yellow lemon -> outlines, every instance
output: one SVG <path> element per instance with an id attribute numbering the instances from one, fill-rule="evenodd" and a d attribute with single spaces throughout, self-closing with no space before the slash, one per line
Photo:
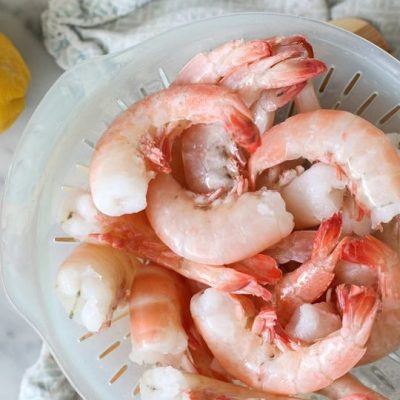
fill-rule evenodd
<path id="1" fill-rule="evenodd" d="M 30 78 L 30 73 L 28 68 L 20 54 L 8 38 L 0 32 L 0 132 L 8 128 L 15 120 L 24 108 L 27 89 Z"/>

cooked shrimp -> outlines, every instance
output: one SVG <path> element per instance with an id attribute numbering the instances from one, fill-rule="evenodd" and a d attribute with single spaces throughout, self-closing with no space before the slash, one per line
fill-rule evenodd
<path id="1" fill-rule="evenodd" d="M 296 309 L 285 328 L 286 333 L 292 337 L 307 343 L 312 343 L 317 341 L 340 329 L 341 325 L 341 321 L 340 316 L 336 313 L 332 304 L 325 302 L 313 304 L 303 304 Z"/>
<path id="2" fill-rule="evenodd" d="M 335 213 L 334 216 L 322 223 L 319 228 L 314 240 L 311 258 L 301 266 L 292 272 L 286 273 L 276 286 L 274 291 L 277 308 L 277 312 L 281 323 L 286 324 L 293 313 L 299 306 L 305 303 L 311 303 L 315 301 L 324 293 L 331 283 L 334 278 L 334 269 L 339 259 L 341 246 L 344 246 L 345 239 L 338 245 L 339 238 L 341 233 L 341 216 Z"/>
<path id="3" fill-rule="evenodd" d="M 336 266 L 335 271 L 335 277 L 333 285 L 341 284 L 341 283 L 357 285 L 358 286 L 377 287 L 378 281 L 376 272 L 366 265 L 358 264 L 343 260 L 339 260 Z"/>
<path id="4" fill-rule="evenodd" d="M 258 181 L 257 187 L 264 184 L 269 185 L 271 181 L 278 172 L 280 173 L 279 178 L 273 187 L 278 189 L 285 201 L 288 211 L 292 213 L 294 217 L 297 229 L 309 228 L 317 225 L 324 219 L 341 210 L 343 218 L 343 231 L 348 234 L 355 233 L 362 236 L 371 232 L 371 221 L 368 215 L 361 210 L 356 204 L 353 198 L 347 195 L 346 189 L 347 179 L 339 173 L 335 167 L 322 163 L 315 163 L 308 169 L 304 171 L 298 166 L 293 169 L 288 169 L 278 166 L 270 168 L 268 174 L 263 174 Z M 278 171 L 274 171 L 277 167 Z"/>
<path id="5" fill-rule="evenodd" d="M 119 251 L 107 246 L 84 243 L 75 248 L 59 268 L 56 279 L 56 293 L 68 313 L 70 318 L 83 325 L 90 331 L 96 332 L 110 324 L 113 312 L 118 306 L 122 306 L 126 303 L 139 263 L 134 257 L 125 252 Z"/>
<path id="6" fill-rule="evenodd" d="M 302 92 L 307 82 L 303 82 L 296 84 L 281 88 L 262 91 L 257 101 L 252 105 L 251 109 L 253 116 L 253 120 L 259 131 L 262 134 L 272 127 L 274 122 L 275 112 L 293 99 L 297 94 L 297 98 Z"/>
<path id="7" fill-rule="evenodd" d="M 150 171 L 144 160 L 145 155 L 154 164 L 158 165 L 161 170 L 168 171 L 169 166 L 157 144 L 162 138 L 157 136 L 157 130 L 168 124 L 184 120 L 192 124 L 221 122 L 238 145 L 251 152 L 259 145 L 259 134 L 257 129 L 251 121 L 251 114 L 237 95 L 222 87 L 207 85 L 190 85 L 188 86 L 174 86 L 149 96 L 133 105 L 120 115 L 110 126 L 97 144 L 90 166 L 90 187 L 94 203 L 99 210 L 106 215 L 115 216 L 141 211 L 146 208 L 146 198 L 148 183 L 155 175 L 154 171 Z"/>
<path id="8" fill-rule="evenodd" d="M 344 190 L 346 185 L 346 181 L 337 176 L 335 168 L 322 163 L 317 163 L 292 180 L 288 185 L 283 187 L 280 191 L 289 212 L 294 216 L 296 229 L 303 229 L 313 227 L 318 225 L 324 220 L 340 210 L 343 203 Z"/>
<path id="9" fill-rule="evenodd" d="M 267 254 L 273 258 L 280 264 L 284 264 L 293 261 L 303 263 L 310 259 L 314 240 L 316 235 L 316 231 L 293 231 L 290 235 L 282 239 L 280 242 L 264 251 L 265 254 Z"/>
<path id="10" fill-rule="evenodd" d="M 220 381 L 200 375 L 181 372 L 171 367 L 157 367 L 144 372 L 139 383 L 141 399 L 144 400 L 291 400 L 295 400 L 297 397 L 289 397 L 265 393 L 257 390 Z"/>
<path id="11" fill-rule="evenodd" d="M 379 292 L 382 303 L 381 311 L 378 315 L 368 342 L 367 352 L 360 362 L 362 364 L 374 361 L 386 355 L 397 348 L 400 344 L 400 262 L 398 254 L 382 242 L 370 235 L 360 239 L 353 239 L 349 241 L 343 247 L 341 256 L 344 260 L 368 266 L 377 273 Z"/>
<path id="12" fill-rule="evenodd" d="M 147 215 L 152 226 L 156 233 L 163 242 L 177 254 L 185 258 L 196 262 L 216 265 L 232 263 L 254 255 L 278 242 L 292 231 L 293 225 L 292 217 L 285 209 L 285 205 L 279 193 L 274 192 L 263 189 L 257 192 L 248 192 L 240 195 L 232 194 L 223 199 L 218 200 L 205 207 L 197 205 L 195 199 L 170 176 L 165 174 L 160 174 L 149 184 Z"/>
<path id="13" fill-rule="evenodd" d="M 141 267 L 138 271 L 132 286 L 129 302 L 130 325 L 132 349 L 130 356 L 131 360 L 139 365 L 160 363 L 164 365 L 170 364 L 180 367 L 188 349 L 188 339 L 185 329 L 188 325 L 189 317 L 189 306 L 190 296 L 181 276 L 165 268 L 153 264 Z"/>
<path id="14" fill-rule="evenodd" d="M 202 124 L 193 126 L 184 132 L 182 136 L 182 157 L 187 187 L 192 191 L 196 193 L 209 193 L 221 189 L 229 191 L 241 177 L 242 170 L 244 166 L 245 160 L 240 157 L 238 148 L 231 139 L 222 125 L 218 124 Z"/>
<path id="15" fill-rule="evenodd" d="M 271 46 L 267 40 L 255 40 L 246 42 L 242 39 L 228 42 L 216 48 L 208 53 L 200 53 L 195 56 L 182 68 L 174 82 L 174 85 L 179 85 L 191 83 L 216 83 L 230 71 L 238 66 L 249 63 L 268 56 L 271 54 Z"/>
<path id="16" fill-rule="evenodd" d="M 273 56 L 262 59 L 252 64 L 240 66 L 222 79 L 220 84 L 237 92 L 247 105 L 252 105 L 260 96 L 262 90 L 275 89 L 299 84 L 305 82 L 326 70 L 325 64 L 318 60 L 310 58 L 305 58 L 296 51 L 286 51 Z"/>
<path id="17" fill-rule="evenodd" d="M 372 224 L 370 216 L 368 212 L 364 212 L 357 204 L 353 196 L 344 195 L 343 202 L 341 210 L 342 211 L 343 229 L 343 234 L 355 234 L 359 236 L 364 236 L 371 233 L 372 229 Z"/>
<path id="18" fill-rule="evenodd" d="M 354 376 L 349 373 L 340 378 L 319 392 L 331 400 L 387 400 L 386 398 L 378 393 L 367 387 L 362 384 Z"/>
<path id="19" fill-rule="evenodd" d="M 295 102 L 296 111 L 298 114 L 317 110 L 321 108 L 312 82 L 308 81 L 304 88 L 297 94 L 294 100 Z"/>
<path id="20" fill-rule="evenodd" d="M 279 164 L 287 160 L 303 157 L 311 161 L 319 161 L 334 165 L 346 176 L 349 181 L 348 188 L 354 195 L 359 206 L 370 213 L 373 227 L 377 226 L 382 222 L 387 222 L 400 212 L 400 159 L 395 150 L 383 132 L 362 118 L 345 111 L 333 110 L 318 110 L 310 113 L 305 113 L 291 117 L 284 122 L 271 128 L 268 134 L 262 137 L 262 144 L 251 157 L 249 161 L 250 175 L 253 183 L 258 175 L 264 170 Z"/>
<path id="21" fill-rule="evenodd" d="M 219 80 L 240 66 L 249 64 L 275 54 L 291 51 L 297 54 L 304 54 L 310 57 L 313 57 L 312 47 L 303 35 L 293 35 L 291 36 L 281 36 L 258 40 L 253 40 L 246 42 L 242 39 L 228 42 L 214 49 L 207 53 L 200 53 L 194 56 L 180 71 L 173 84 L 178 85 L 193 83 L 218 83 Z"/>
<path id="22" fill-rule="evenodd" d="M 210 125 L 193 126 L 185 133 L 182 147 L 186 179 L 189 189 L 198 193 L 206 193 L 214 190 L 231 188 L 236 180 L 241 178 L 240 167 L 241 158 L 238 154 L 238 150 L 235 144 L 224 131 L 222 126 L 214 124 Z M 293 55 L 308 55 L 308 51 L 303 46 L 301 51 L 297 48 L 305 42 L 304 37 L 295 36 L 286 38 L 271 38 L 271 44 L 274 50 L 274 56 L 270 58 L 271 48 L 266 44 L 270 40 L 247 42 L 239 41 L 229 42 L 207 54 L 199 53 L 182 69 L 173 85 L 201 82 L 210 84 L 216 83 L 240 66 L 245 66 L 261 58 L 269 58 L 267 64 L 271 65 Z M 304 87 L 306 83 L 302 81 L 297 84 L 266 90 L 260 92 L 257 88 L 255 97 L 248 105 L 253 105 L 252 110 L 254 123 L 261 133 L 273 125 L 275 111 L 295 97 Z M 282 51 L 296 45 L 296 50 Z M 268 46 L 268 52 L 264 51 Z M 215 62 L 219 62 L 217 67 Z"/>
<path id="23" fill-rule="evenodd" d="M 270 301 L 271 293 L 261 285 L 267 283 L 273 284 L 277 282 L 281 275 L 276 265 L 269 256 L 260 260 L 257 256 L 255 261 L 252 257 L 248 262 L 257 262 L 257 274 L 251 275 L 254 271 L 246 261 L 242 263 L 241 271 L 229 266 L 200 264 L 181 257 L 169 249 L 157 236 L 150 226 L 145 214 L 139 213 L 116 218 L 102 216 L 101 220 L 104 227 L 104 232 L 90 235 L 91 239 L 108 244 L 115 248 L 124 250 L 138 257 L 150 260 L 174 271 L 181 275 L 222 291 L 234 293 L 249 294 L 261 297 Z M 238 264 L 233 265 L 237 268 Z"/>
<path id="24" fill-rule="evenodd" d="M 81 241 L 87 240 L 90 234 L 101 230 L 101 226 L 97 218 L 99 213 L 95 207 L 90 193 L 86 190 L 78 188 L 69 192 L 61 206 L 58 219 L 59 219 L 61 226 L 65 233 Z"/>
<path id="25" fill-rule="evenodd" d="M 209 288 L 191 299 L 191 312 L 197 327 L 215 357 L 230 374 L 246 384 L 257 389 L 282 394 L 291 394 L 311 392 L 325 387 L 346 373 L 359 361 L 366 351 L 365 346 L 371 330 L 379 304 L 375 293 L 371 288 L 347 287 L 341 286 L 336 289 L 339 306 L 343 314 L 341 329 L 309 346 L 296 344 L 284 337 L 284 333 L 273 322 L 271 309 L 267 314 L 264 322 L 263 311 L 254 319 L 253 330 L 249 329 L 255 315 L 245 308 L 242 301 L 233 296 Z M 241 349 L 233 352 L 232 349 Z"/>

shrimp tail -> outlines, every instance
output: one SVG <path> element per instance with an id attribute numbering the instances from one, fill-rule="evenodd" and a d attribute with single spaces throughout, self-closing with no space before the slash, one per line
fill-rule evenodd
<path id="1" fill-rule="evenodd" d="M 240 113 L 232 113 L 228 116 L 226 116 L 224 123 L 226 130 L 232 134 L 232 136 L 237 143 L 239 145 L 245 149 L 250 153 L 254 153 L 254 152 L 261 143 L 260 135 L 258 130 L 250 118 Z"/>
<path id="2" fill-rule="evenodd" d="M 261 284 L 274 284 L 278 282 L 282 276 L 282 272 L 279 268 L 275 259 L 270 256 L 263 254 L 257 254 L 257 255 L 233 264 L 231 266 L 236 270 L 252 276 Z"/>
<path id="3" fill-rule="evenodd" d="M 349 287 L 343 284 L 337 287 L 336 291 L 338 306 L 343 314 L 342 326 L 342 330 L 345 334 L 355 338 L 356 343 L 360 346 L 365 346 L 365 345 L 369 338 L 372 326 L 375 320 L 376 315 L 380 302 L 375 291 L 371 288 L 366 288 L 353 285 Z"/>
<path id="4" fill-rule="evenodd" d="M 306 37 L 303 35 L 296 34 L 291 36 L 283 37 L 274 37 L 269 40 L 271 47 L 272 45 L 272 51 L 274 55 L 283 48 L 291 47 L 295 45 L 300 45 L 307 53 L 308 57 L 313 58 L 314 54 L 312 46 L 308 41 Z"/>
<path id="5" fill-rule="evenodd" d="M 265 73 L 271 75 L 271 79 L 274 83 L 274 87 L 283 87 L 298 84 L 314 77 L 326 71 L 326 65 L 322 62 L 316 59 L 299 57 L 297 58 L 289 58 L 277 64 Z"/>
<path id="6" fill-rule="evenodd" d="M 311 258 L 325 258 L 333 251 L 337 244 L 342 230 L 342 217 L 340 213 L 335 213 L 332 217 L 322 222 L 313 241 L 313 245 Z"/>
<path id="7" fill-rule="evenodd" d="M 255 318 L 252 327 L 252 331 L 258 335 L 263 337 L 266 342 L 271 344 L 275 344 L 278 349 L 283 352 L 290 350 L 295 350 L 299 349 L 299 344 L 291 338 L 289 336 L 283 329 L 278 320 L 277 315 L 275 309 L 268 307 L 264 307 Z"/>
<path id="8" fill-rule="evenodd" d="M 270 301 L 272 297 L 272 293 L 262 286 L 252 277 L 246 274 L 242 274 L 238 272 L 238 278 L 236 281 L 227 283 L 216 288 L 222 291 L 231 293 L 240 294 L 244 294 L 251 295 L 262 298 L 265 301 Z M 243 275 L 242 279 L 244 282 L 243 286 L 241 286 L 241 275 Z"/>
<path id="9" fill-rule="evenodd" d="M 366 265 L 375 268 L 373 267 L 379 266 L 384 267 L 389 254 L 395 254 L 389 247 L 379 240 L 370 235 L 368 235 L 360 239 L 351 239 L 341 248 L 341 258 L 344 260 L 355 263 Z"/>

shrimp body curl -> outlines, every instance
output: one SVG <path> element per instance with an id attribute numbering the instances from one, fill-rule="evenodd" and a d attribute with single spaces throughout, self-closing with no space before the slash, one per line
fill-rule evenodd
<path id="1" fill-rule="evenodd" d="M 146 208 L 146 198 L 148 183 L 156 175 L 145 162 L 145 157 L 162 170 L 168 171 L 169 165 L 157 143 L 162 142 L 162 133 L 165 125 L 182 121 L 187 121 L 189 125 L 194 124 L 220 122 L 238 145 L 252 153 L 259 144 L 259 133 L 252 121 L 251 113 L 236 94 L 222 87 L 211 85 L 200 85 L 174 86 L 149 96 L 133 105 L 120 115 L 110 126 L 97 144 L 90 166 L 90 188 L 96 208 L 106 215 L 115 216 L 138 212 Z"/>
<path id="2" fill-rule="evenodd" d="M 343 286 L 336 288 L 339 305 L 343 313 L 341 329 L 309 346 L 298 345 L 284 338 L 273 326 L 269 325 L 271 313 L 267 313 L 265 318 L 262 311 L 254 320 L 253 329 L 248 328 L 254 316 L 240 299 L 209 288 L 191 299 L 191 313 L 197 327 L 214 356 L 228 373 L 248 385 L 256 389 L 279 394 L 291 394 L 311 392 L 327 386 L 350 370 L 366 352 L 365 346 L 374 322 L 379 302 L 373 289 L 353 286 L 349 289 Z M 266 335 L 261 331 L 265 320 Z M 241 349 L 233 352 L 232 349 Z"/>
<path id="3" fill-rule="evenodd" d="M 233 263 L 255 255 L 270 246 L 278 242 L 293 230 L 293 218 L 285 209 L 284 203 L 279 193 L 262 189 L 257 192 L 248 192 L 240 195 L 232 194 L 226 198 L 215 202 L 206 207 L 199 207 L 195 202 L 192 196 L 169 175 L 159 174 L 150 184 L 148 194 L 148 205 L 146 212 L 152 226 L 157 235 L 172 251 L 180 256 L 195 262 L 216 265 Z"/>
<path id="4" fill-rule="evenodd" d="M 364 119 L 346 111 L 332 110 L 318 110 L 313 112 L 299 114 L 272 128 L 267 135 L 262 136 L 262 144 L 250 158 L 249 167 L 251 178 L 253 183 L 260 172 L 288 160 L 304 157 L 311 161 L 320 161 L 337 166 L 350 179 L 349 188 L 354 195 L 358 204 L 371 214 L 372 224 L 374 228 L 382 222 L 388 222 L 396 215 L 400 213 L 400 158 L 388 139 L 383 132 Z"/>

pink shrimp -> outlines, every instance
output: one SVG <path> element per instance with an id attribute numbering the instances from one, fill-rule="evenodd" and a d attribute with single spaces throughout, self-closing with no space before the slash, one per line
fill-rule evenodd
<path id="1" fill-rule="evenodd" d="M 239 195 L 233 193 L 224 199 L 220 199 L 204 207 L 196 204 L 196 199 L 176 182 L 170 175 L 160 174 L 149 184 L 147 215 L 152 226 L 159 238 L 173 251 L 182 257 L 196 262 L 216 265 L 233 263 L 252 256 L 276 243 L 291 232 L 293 227 L 292 216 L 286 212 L 284 202 L 278 193 L 264 189 L 256 192 L 249 192 Z"/>
<path id="2" fill-rule="evenodd" d="M 245 159 L 240 155 L 239 150 L 222 125 L 218 124 L 200 124 L 192 127 L 185 131 L 182 137 L 182 156 L 185 178 L 188 187 L 192 192 L 206 194 L 221 189 L 227 191 L 231 190 L 233 187 L 241 178 L 244 167 Z"/>
<path id="3" fill-rule="evenodd" d="M 319 60 L 307 58 L 295 51 L 289 51 L 280 53 L 274 56 L 263 59 L 255 63 L 236 68 L 231 74 L 224 77 L 220 84 L 237 92 L 247 105 L 251 105 L 260 97 L 260 93 L 264 90 L 275 89 L 300 84 L 327 70 L 325 64 Z"/>
<path id="4" fill-rule="evenodd" d="M 281 323 L 286 324 L 295 310 L 301 305 L 305 303 L 311 303 L 318 299 L 326 290 L 329 286 L 334 278 L 334 269 L 340 257 L 340 249 L 344 244 L 344 240 L 338 245 L 339 238 L 341 231 L 341 215 L 335 214 L 334 216 L 323 222 L 319 228 L 314 240 L 311 258 L 301 266 L 292 272 L 286 273 L 276 286 L 274 291 L 277 308 L 277 312 Z"/>
<path id="5" fill-rule="evenodd" d="M 320 161 L 337 166 L 349 179 L 349 189 L 354 194 L 358 204 L 367 212 L 371 214 L 372 223 L 375 227 L 381 223 L 389 221 L 400 212 L 400 159 L 390 142 L 385 136 L 383 132 L 362 118 L 348 112 L 336 110 L 318 110 L 313 112 L 293 116 L 282 123 L 273 127 L 268 134 L 262 137 L 262 144 L 250 158 L 249 163 L 250 175 L 253 185 L 258 175 L 264 170 L 279 164 L 287 160 L 303 157 L 311 161 Z"/>
<path id="6" fill-rule="evenodd" d="M 130 324 L 132 348 L 130 359 L 138 364 L 152 364 L 157 363 L 173 365 L 181 367 L 188 349 L 188 339 L 185 329 L 188 325 L 189 315 L 189 294 L 182 277 L 172 271 L 156 265 L 151 264 L 141 267 L 138 271 L 132 286 L 129 301 Z"/>
<path id="7" fill-rule="evenodd" d="M 307 343 L 312 343 L 325 337 L 339 329 L 340 329 L 341 323 L 340 317 L 331 303 L 325 302 L 310 304 L 304 303 L 296 309 L 288 323 L 285 327 L 285 331 L 293 338 L 300 340 Z"/>
<path id="8" fill-rule="evenodd" d="M 311 258 L 314 240 L 317 233 L 316 231 L 293 231 L 290 235 L 284 238 L 278 243 L 264 251 L 264 253 L 272 257 L 280 264 L 284 264 L 293 261 L 303 263 Z"/>
<path id="9" fill-rule="evenodd" d="M 295 56 L 307 58 L 313 50 L 304 37 L 298 35 L 289 37 L 279 37 L 246 43 L 234 41 L 217 48 L 206 55 L 201 53 L 194 57 L 181 71 L 173 85 L 196 82 L 225 84 L 225 78 L 230 86 L 234 85 L 227 77 L 233 74 L 232 82 L 236 79 L 236 71 L 240 69 L 244 75 L 252 73 L 256 69 L 255 65 L 261 64 L 257 71 L 261 72 L 288 58 Z M 212 125 L 193 126 L 184 136 L 183 158 L 188 187 L 198 193 L 205 193 L 220 189 L 231 189 L 236 181 L 241 178 L 240 164 L 241 160 L 234 142 L 224 133 L 224 129 L 220 126 Z M 297 78 L 299 83 L 280 85 L 268 90 L 261 90 L 257 87 L 253 94 L 252 87 L 241 88 L 251 93 L 251 100 L 246 100 L 248 106 L 252 106 L 253 121 L 261 133 L 273 125 L 275 111 L 286 104 L 302 91 L 306 83 L 302 76 Z M 259 57 L 259 50 L 254 57 L 254 44 L 258 48 L 261 43 L 270 43 L 269 53 Z M 215 66 L 216 59 L 220 62 L 219 67 Z M 297 75 L 297 70 L 293 69 L 293 75 Z M 288 80 L 291 74 L 287 74 Z"/>
<path id="10" fill-rule="evenodd" d="M 276 89 L 265 90 L 261 92 L 260 96 L 257 101 L 252 104 L 251 109 L 253 116 L 253 120 L 259 131 L 262 134 L 272 127 L 274 122 L 275 112 L 293 99 L 299 97 L 306 85 L 306 82 L 300 82 L 300 83 Z"/>
<path id="11" fill-rule="evenodd" d="M 257 128 L 253 125 L 250 112 L 237 95 L 222 87 L 210 85 L 189 85 L 187 86 L 174 86 L 149 96 L 131 106 L 116 119 L 107 130 L 98 143 L 90 165 L 90 186 L 93 200 L 97 208 L 106 215 L 115 216 L 137 212 L 145 209 L 147 203 L 146 198 L 148 183 L 155 176 L 154 171 L 150 171 L 143 158 L 146 157 L 161 170 L 169 172 L 170 168 L 161 149 L 157 145 L 163 138 L 156 134 L 168 124 L 186 120 L 187 124 L 212 123 L 221 122 L 238 145 L 252 153 L 259 144 L 259 134 Z"/>
<path id="12" fill-rule="evenodd" d="M 115 309 L 126 304 L 134 277 L 140 264 L 134 257 L 125 252 L 116 250 L 110 247 L 84 243 L 76 247 L 59 268 L 56 279 L 56 293 L 68 313 L 70 318 L 83 325 L 90 331 L 97 331 L 110 325 L 112 316 Z"/>
<path id="13" fill-rule="evenodd" d="M 210 289 L 194 296 L 191 301 L 191 313 L 197 327 L 213 354 L 227 372 L 246 384 L 260 390 L 281 394 L 291 394 L 311 392 L 327 386 L 350 370 L 366 352 L 366 344 L 380 303 L 373 289 L 353 286 L 349 289 L 342 286 L 336 288 L 339 306 L 343 313 L 341 329 L 309 346 L 297 344 L 285 336 L 277 324 L 272 309 L 265 316 L 263 312 L 256 317 L 253 324 L 253 331 L 249 328 L 255 316 L 237 297 Z M 232 349 L 241 349 L 233 352 Z"/>
<path id="14" fill-rule="evenodd" d="M 179 73 L 174 82 L 175 85 L 179 85 L 191 83 L 216 83 L 231 70 L 238 66 L 249 63 L 268 56 L 271 54 L 271 45 L 265 40 L 255 40 L 246 42 L 242 39 L 228 42 L 216 48 L 208 53 L 200 53 L 193 57 L 182 69 Z"/>
<path id="15" fill-rule="evenodd" d="M 342 248 L 342 258 L 347 261 L 360 264 L 367 266 L 377 273 L 378 281 L 378 286 L 382 304 L 381 311 L 378 315 L 372 331 L 368 344 L 367 352 L 360 362 L 362 364 L 374 361 L 386 355 L 397 348 L 400 344 L 400 262 L 398 254 L 382 242 L 370 235 L 360 239 L 353 239 L 347 242 Z"/>
<path id="16" fill-rule="evenodd" d="M 256 278 L 248 273 L 252 270 L 244 264 L 242 269 L 247 271 L 242 272 L 228 266 L 200 264 L 178 256 L 162 243 L 149 225 L 147 218 L 142 212 L 119 219 L 110 219 L 106 217 L 103 219 L 104 233 L 92 234 L 91 238 L 110 245 L 118 249 L 122 249 L 139 257 L 145 258 L 172 270 L 184 276 L 220 290 L 234 293 L 251 294 L 269 300 L 271 296 L 270 292 L 259 284 Z M 276 283 L 280 277 L 280 273 L 273 260 L 267 258 L 258 263 L 257 277 L 263 283 Z"/>
<path id="17" fill-rule="evenodd" d="M 110 217 L 100 213 L 95 207 L 87 192 L 81 190 L 71 193 L 68 210 L 70 224 L 66 226 L 67 232 L 77 239 L 97 243 L 107 244 L 117 249 L 123 250 L 143 259 L 147 259 L 170 269 L 190 279 L 196 280 L 208 286 L 215 287 L 221 290 L 251 294 L 270 299 L 271 295 L 269 291 L 264 288 L 258 283 L 257 278 L 263 283 L 275 284 L 279 279 L 281 274 L 274 260 L 267 256 L 250 258 L 249 262 L 257 262 L 256 270 L 244 262 L 240 263 L 242 272 L 231 267 L 221 265 L 217 266 L 195 263 L 181 257 L 174 253 L 160 240 L 151 227 L 144 212 L 116 217 Z M 86 213 L 80 214 L 78 208 L 84 202 Z M 96 231 L 90 231 L 93 227 Z M 252 276 L 253 272 L 256 277 Z"/>
<path id="18" fill-rule="evenodd" d="M 387 400 L 385 397 L 376 392 L 360 383 L 355 377 L 350 374 L 346 374 L 319 392 L 325 396 L 329 397 L 330 400 Z"/>
<path id="19" fill-rule="evenodd" d="M 256 390 L 251 388 L 240 386 L 199 375 L 182 372 L 170 367 L 158 367 L 146 371 L 142 376 L 139 383 L 141 399 L 144 400 L 252 400 L 296 400 L 296 397 L 290 397 L 271 394 Z"/>

